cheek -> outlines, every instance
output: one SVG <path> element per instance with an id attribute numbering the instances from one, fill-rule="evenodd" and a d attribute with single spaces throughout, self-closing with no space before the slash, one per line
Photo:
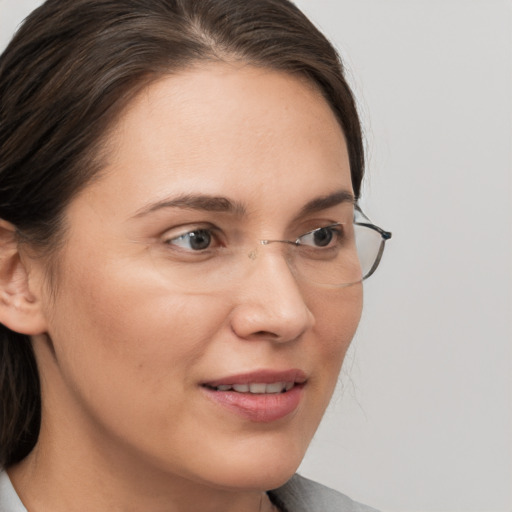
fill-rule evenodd
<path id="1" fill-rule="evenodd" d="M 187 388 L 191 368 L 200 360 L 212 337 L 221 328 L 226 317 L 222 303 L 204 297 L 173 293 L 162 279 L 149 273 L 124 268 L 122 273 L 108 265 L 103 271 L 83 273 L 87 278 L 80 278 L 80 272 L 68 273 L 69 278 L 61 283 L 49 333 L 52 338 L 59 370 L 70 384 L 91 397 L 91 402 L 105 408 L 130 402 L 132 407 L 154 405 L 164 396 L 166 410 L 169 406 L 170 389 Z"/>
<path id="2" fill-rule="evenodd" d="M 358 284 L 342 289 L 335 293 L 323 295 L 315 304 L 315 327 L 317 343 L 314 347 L 315 352 L 319 354 L 324 369 L 323 376 L 330 384 L 334 388 L 346 353 L 358 326 L 362 311 L 363 295 L 362 285 Z"/>

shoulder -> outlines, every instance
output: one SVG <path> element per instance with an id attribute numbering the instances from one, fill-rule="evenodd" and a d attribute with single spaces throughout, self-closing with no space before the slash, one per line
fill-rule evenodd
<path id="1" fill-rule="evenodd" d="M 318 483 L 295 474 L 284 486 L 274 490 L 269 493 L 278 505 L 284 506 L 288 512 L 377 512 L 375 509 L 355 502 L 348 497 L 341 493 Z"/>
<path id="2" fill-rule="evenodd" d="M 0 467 L 0 512 L 27 512 L 16 493 L 6 472 Z"/>

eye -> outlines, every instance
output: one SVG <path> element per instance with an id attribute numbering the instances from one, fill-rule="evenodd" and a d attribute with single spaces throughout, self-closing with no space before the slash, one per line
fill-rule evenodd
<path id="1" fill-rule="evenodd" d="M 167 244 L 176 246 L 187 251 L 203 251 L 209 248 L 214 240 L 214 237 L 211 230 L 207 229 L 196 229 L 167 240 Z"/>
<path id="2" fill-rule="evenodd" d="M 332 225 L 316 229 L 305 234 L 300 237 L 296 240 L 297 245 L 302 245 L 317 248 L 329 247 L 340 242 L 343 233 L 341 224 L 334 224 Z"/>

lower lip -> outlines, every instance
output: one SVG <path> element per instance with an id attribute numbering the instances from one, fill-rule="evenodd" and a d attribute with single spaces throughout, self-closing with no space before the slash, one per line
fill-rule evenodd
<path id="1" fill-rule="evenodd" d="M 202 389 L 210 399 L 238 415 L 253 422 L 264 423 L 269 423 L 283 418 L 294 412 L 297 408 L 301 400 L 303 385 L 295 385 L 292 389 L 284 393 L 268 394 L 263 394 L 241 393 L 233 391 L 217 391 L 204 387 Z"/>

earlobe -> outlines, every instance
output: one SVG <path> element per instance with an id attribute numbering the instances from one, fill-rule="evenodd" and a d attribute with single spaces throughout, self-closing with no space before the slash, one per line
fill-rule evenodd
<path id="1" fill-rule="evenodd" d="M 30 288 L 29 272 L 23 263 L 19 250 L 15 227 L 10 223 L 0 219 L 0 323 L 12 330 L 21 334 L 32 335 L 40 334 L 46 331 L 46 324 L 39 299 Z"/>

